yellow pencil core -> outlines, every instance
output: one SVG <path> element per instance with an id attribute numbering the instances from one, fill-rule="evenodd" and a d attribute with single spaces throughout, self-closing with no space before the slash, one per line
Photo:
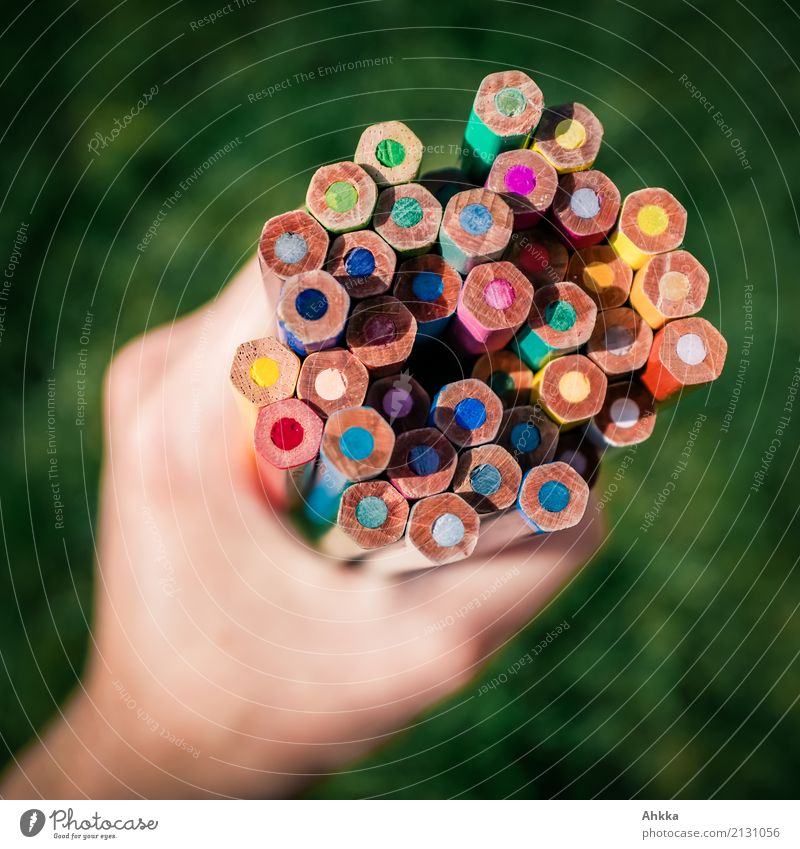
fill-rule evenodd
<path id="1" fill-rule="evenodd" d="M 615 277 L 613 269 L 608 263 L 600 262 L 591 262 L 583 269 L 582 278 L 585 287 L 591 291 L 596 293 L 613 285 Z"/>
<path id="2" fill-rule="evenodd" d="M 642 233 L 647 236 L 658 236 L 665 232 L 669 224 L 669 218 L 665 210 L 661 207 L 654 204 L 647 204 L 638 212 L 637 219 L 637 224 Z"/>
<path id="3" fill-rule="evenodd" d="M 584 144 L 586 140 L 586 131 L 583 125 L 575 119 L 568 118 L 559 122 L 555 129 L 554 137 L 559 146 L 566 150 L 575 150 Z"/>
<path id="4" fill-rule="evenodd" d="M 662 276 L 659 282 L 659 290 L 662 297 L 670 301 L 677 302 L 686 298 L 690 291 L 691 286 L 689 279 L 685 274 L 675 271 L 669 271 Z"/>
<path id="5" fill-rule="evenodd" d="M 250 376 L 253 382 L 259 386 L 265 388 L 272 387 L 278 380 L 280 376 L 280 368 L 278 364 L 274 359 L 267 357 L 261 357 L 254 360 L 250 368 Z"/>
<path id="6" fill-rule="evenodd" d="M 588 397 L 591 389 L 590 383 L 587 377 L 581 371 L 571 371 L 563 375 L 559 382 L 559 391 L 563 398 L 570 403 L 580 403 Z"/>

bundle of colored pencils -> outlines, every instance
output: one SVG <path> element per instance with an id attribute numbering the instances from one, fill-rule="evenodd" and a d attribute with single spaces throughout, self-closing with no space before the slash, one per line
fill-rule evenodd
<path id="1" fill-rule="evenodd" d="M 520 70 L 489 74 L 480 85 L 466 128 L 460 166 L 418 177 L 424 146 L 406 125 L 393 120 L 366 128 L 352 160 L 323 166 L 312 175 L 304 209 L 268 219 L 258 244 L 262 272 L 283 281 L 276 311 L 281 337 L 247 341 L 236 350 L 231 376 L 234 386 L 258 411 L 254 434 L 256 462 L 287 470 L 293 514 L 309 540 L 346 539 L 363 551 L 405 541 L 433 565 L 466 557 L 474 550 L 482 524 L 501 514 L 515 513 L 531 533 L 553 532 L 576 525 L 583 516 L 604 449 L 640 443 L 652 434 L 659 404 L 720 375 L 728 346 L 707 320 L 696 316 L 708 292 L 709 275 L 693 255 L 681 249 L 687 212 L 665 188 L 644 188 L 623 198 L 609 177 L 593 167 L 604 131 L 597 117 L 580 102 L 544 108 L 540 87 Z"/>

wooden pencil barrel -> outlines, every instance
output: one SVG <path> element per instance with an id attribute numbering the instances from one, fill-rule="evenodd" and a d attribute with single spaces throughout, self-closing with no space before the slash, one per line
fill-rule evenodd
<path id="1" fill-rule="evenodd" d="M 461 290 L 455 319 L 451 326 L 451 337 L 460 349 L 470 354 L 478 354 L 502 350 L 513 338 L 515 333 L 525 322 L 528 317 L 533 299 L 533 287 L 525 276 L 511 262 L 499 261 L 478 265 L 470 271 Z"/>
<path id="2" fill-rule="evenodd" d="M 653 342 L 653 331 L 637 312 L 627 306 L 601 311 L 598 315 L 594 328 L 586 346 L 586 355 L 611 377 L 627 374 L 637 370 L 644 366 L 648 359 Z"/>
<path id="3" fill-rule="evenodd" d="M 465 450 L 459 458 L 453 481 L 453 491 L 461 497 L 480 514 L 491 513 L 505 509 L 514 504 L 520 487 L 522 472 L 519 464 L 506 449 L 496 444 L 488 444 Z"/>
<path id="4" fill-rule="evenodd" d="M 477 544 L 480 525 L 480 520 L 476 511 L 466 503 L 463 498 L 453 493 L 441 493 L 420 500 L 411 508 L 406 535 L 406 540 L 411 547 L 419 552 L 430 562 L 436 564 L 451 562 L 468 557 L 472 552 Z"/>
<path id="5" fill-rule="evenodd" d="M 384 294 L 390 289 L 396 265 L 397 258 L 392 248 L 376 232 L 369 230 L 359 230 L 340 235 L 332 242 L 324 267 L 342 285 L 353 300 Z"/>
<path id="6" fill-rule="evenodd" d="M 458 447 L 471 447 L 493 441 L 500 426 L 503 410 L 502 403 L 496 394 L 485 384 L 480 381 L 471 378 L 451 383 L 442 388 L 432 401 L 431 422 L 440 430 Z"/>
<path id="7" fill-rule="evenodd" d="M 627 302 L 633 279 L 633 269 L 620 258 L 610 245 L 595 245 L 577 251 L 570 257 L 566 275 L 566 280 L 580 286 L 597 305 L 600 310 L 604 310 L 622 306 Z"/>
<path id="8" fill-rule="evenodd" d="M 683 240 L 687 218 L 686 210 L 671 193 L 662 188 L 645 188 L 629 194 L 623 201 L 617 226 L 609 237 L 609 243 L 623 260 L 634 269 L 640 269 L 651 256 L 677 249 Z"/>
<path id="9" fill-rule="evenodd" d="M 313 353 L 304 359 L 297 384 L 297 397 L 305 401 L 322 417 L 326 418 L 338 410 L 347 408 L 360 406 L 363 402 L 368 388 L 369 374 L 365 366 L 349 351 L 337 348 Z"/>
<path id="10" fill-rule="evenodd" d="M 513 228 L 513 213 L 501 196 L 486 189 L 473 189 L 455 194 L 447 204 L 443 215 L 439 238 L 441 255 L 460 273 L 465 275 L 475 266 L 483 262 L 500 259 L 509 242 Z"/>
<path id="11" fill-rule="evenodd" d="M 603 126 L 592 111 L 581 103 L 568 103 L 546 108 L 533 139 L 532 148 L 545 157 L 560 174 L 573 172 L 591 168 L 602 144 Z"/>
<path id="12" fill-rule="evenodd" d="M 387 471 L 387 476 L 392 485 L 408 500 L 417 500 L 446 490 L 452 481 L 456 466 L 457 458 L 456 451 L 448 439 L 438 429 L 429 427 L 407 431 L 397 436 L 393 453 Z"/>
<path id="13" fill-rule="evenodd" d="M 555 462 L 535 467 L 527 472 L 522 481 L 517 501 L 517 509 L 524 520 L 535 533 L 552 532 L 566 529 L 579 523 L 584 514 L 588 503 L 589 488 L 585 480 L 569 465 L 559 462 Z"/>
<path id="14" fill-rule="evenodd" d="M 287 347 L 271 336 L 239 344 L 237 348 L 232 363 L 230 375 L 231 382 L 238 392 L 255 406 L 265 406 L 293 396 L 300 369 L 300 362 L 297 356 Z"/>
<path id="15" fill-rule="evenodd" d="M 283 280 L 301 272 L 319 269 L 323 266 L 329 242 L 327 231 L 305 210 L 296 210 L 272 217 L 264 225 L 259 242 L 258 254 L 262 275 L 273 273 Z"/>
<path id="16" fill-rule="evenodd" d="M 487 188 L 501 195 L 514 213 L 514 230 L 531 228 L 539 222 L 552 204 L 558 184 L 558 176 L 552 165 L 540 154 L 530 149 L 523 148 L 518 150 L 510 150 L 498 155 L 491 168 L 486 183 Z"/>
<path id="17" fill-rule="evenodd" d="M 680 392 L 683 388 L 704 384 L 717 379 L 721 373 L 727 353 L 727 343 L 718 331 L 706 320 L 698 317 L 691 317 L 670 322 L 656 333 L 647 363 L 640 376 L 641 381 L 657 401 L 662 401 Z"/>
<path id="18" fill-rule="evenodd" d="M 379 187 L 406 183 L 415 179 L 419 171 L 423 154 L 423 145 L 419 138 L 403 123 L 398 121 L 386 121 L 367 127 L 360 137 L 353 160 L 370 175 Z"/>
<path id="19" fill-rule="evenodd" d="M 408 502 L 389 482 L 380 480 L 372 480 L 354 484 L 343 493 L 339 508 L 337 522 L 342 531 L 362 549 L 368 550 L 382 548 L 400 540 L 405 532 L 409 511 Z"/>
<path id="20" fill-rule="evenodd" d="M 541 90 L 531 78 L 518 69 L 490 74 L 483 79 L 476 94 L 465 132 L 461 158 L 461 168 L 468 177 L 478 182 L 484 182 L 489 171 L 498 154 L 506 150 L 523 147 L 529 135 L 538 124 L 543 108 L 543 96 Z"/>

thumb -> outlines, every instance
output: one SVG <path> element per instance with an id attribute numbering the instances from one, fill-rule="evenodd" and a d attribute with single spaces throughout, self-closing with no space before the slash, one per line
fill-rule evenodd
<path id="1" fill-rule="evenodd" d="M 496 519 L 469 559 L 435 571 L 429 578 L 437 585 L 435 589 L 460 632 L 459 639 L 463 642 L 477 641 L 480 647 L 478 653 L 482 662 L 505 641 L 535 617 L 597 551 L 605 535 L 602 513 L 595 509 L 595 502 L 590 500 L 583 520 L 572 528 L 554 533 L 532 536 L 515 512 Z M 507 540 L 506 545 L 498 548 L 497 541 L 501 536 Z M 441 620 L 452 621 L 443 615 Z"/>

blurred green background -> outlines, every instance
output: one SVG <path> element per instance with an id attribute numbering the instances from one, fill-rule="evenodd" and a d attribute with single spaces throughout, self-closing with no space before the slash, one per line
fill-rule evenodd
<path id="1" fill-rule="evenodd" d="M 655 436 L 628 460 L 624 452 L 611 458 L 600 486 L 613 531 L 605 551 L 468 688 L 372 757 L 314 787 L 316 796 L 523 797 L 782 797 L 795 795 L 800 736 L 798 655 L 797 492 L 793 487 L 800 407 L 784 408 L 798 365 L 797 211 L 790 176 L 797 180 L 799 19 L 789 5 L 713 2 L 531 4 L 466 0 L 451 4 L 374 1 L 318 9 L 307 1 L 238 3 L 211 25 L 196 26 L 214 4 L 141 0 L 113 6 L 97 2 L 29 5 L 3 32 L 2 259 L 6 272 L 0 281 L 3 457 L 0 477 L 4 560 L 0 588 L 0 732 L 7 756 L 47 720 L 79 675 L 87 641 L 101 430 L 99 392 L 103 371 L 114 350 L 132 336 L 192 309 L 215 294 L 253 248 L 265 217 L 300 204 L 310 173 L 324 161 L 350 158 L 363 125 L 391 118 L 407 121 L 427 145 L 459 144 L 476 86 L 487 72 L 519 66 L 537 79 L 549 104 L 579 99 L 601 116 L 606 139 L 598 164 L 626 193 L 647 184 L 667 186 L 691 214 L 686 244 L 710 269 L 714 286 L 703 314 L 723 330 L 731 350 L 722 380 L 662 413 Z M 161 207 L 202 162 L 233 141 L 233 148 L 182 192 L 143 251 L 136 250 Z M 48 379 L 57 384 L 54 418 L 63 529 L 53 506 L 48 449 Z M 566 618 L 572 627 L 515 675 L 505 671 Z M 110 133 L 155 85 L 153 98 L 116 138 L 92 153 L 90 140 Z M 648 529 L 641 529 L 659 494 L 678 468 L 675 488 Z M 679 466 L 697 416 L 704 415 L 687 464 Z M 771 458 L 761 486 L 751 490 L 766 450 Z M 478 697 L 480 685 L 504 674 L 508 681 Z M 428 157 L 429 168 L 451 163 L 447 154 Z M 75 424 L 82 391 L 86 393 L 85 419 Z M 81 340 L 87 313 L 92 315 L 89 340 Z"/>

